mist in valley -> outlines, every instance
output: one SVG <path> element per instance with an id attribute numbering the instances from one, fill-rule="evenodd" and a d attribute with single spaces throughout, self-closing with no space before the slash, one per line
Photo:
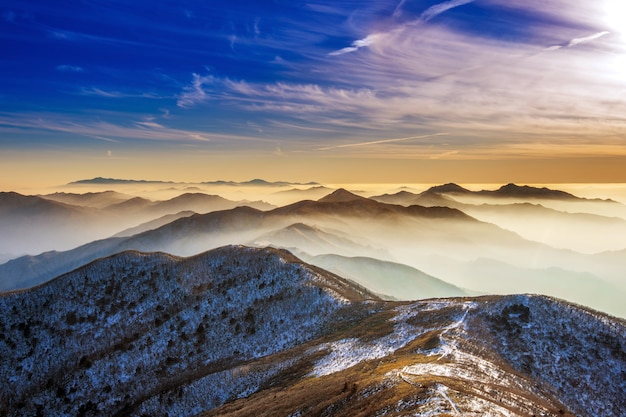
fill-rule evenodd
<path id="1" fill-rule="evenodd" d="M 480 186 L 464 186 L 461 192 L 454 187 L 402 186 L 379 184 L 337 185 L 274 183 L 257 181 L 244 183 L 162 184 L 76 184 L 35 196 L 11 195 L 12 209 L 3 199 L 1 253 L 6 254 L 0 267 L 0 290 L 11 290 L 37 285 L 94 260 L 126 250 L 159 251 L 185 257 L 230 244 L 287 249 L 305 261 L 349 279 L 386 298 L 400 300 L 482 294 L 538 293 L 558 297 L 626 318 L 626 308 L 620 300 L 626 299 L 626 206 L 620 202 L 621 187 L 612 195 L 606 187 L 604 197 L 567 194 L 536 187 L 510 187 L 500 190 L 497 185 L 486 192 Z M 524 198 L 510 194 L 524 193 Z"/>

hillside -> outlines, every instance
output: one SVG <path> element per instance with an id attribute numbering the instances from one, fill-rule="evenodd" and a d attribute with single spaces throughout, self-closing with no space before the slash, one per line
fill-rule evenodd
<path id="1" fill-rule="evenodd" d="M 0 386 L 0 414 L 10 416 L 56 415 L 99 416 L 174 415 L 178 416 L 327 415 L 439 415 L 452 414 L 504 416 L 554 415 L 618 417 L 626 405 L 624 381 L 626 322 L 550 298 L 529 296 L 436 299 L 410 303 L 384 302 L 348 281 L 302 262 L 285 251 L 228 246 L 190 258 L 128 252 L 101 259 L 37 288 L 0 295 L 0 374 L 7 383 Z"/>
<path id="2" fill-rule="evenodd" d="M 326 254 L 314 256 L 300 256 L 306 261 L 349 279 L 388 299 L 403 300 L 407 301 L 430 298 L 448 297 L 470 295 L 465 291 L 449 283 L 406 265 L 361 256 L 355 257 L 348 257 L 335 254 Z"/>
<path id="3" fill-rule="evenodd" d="M 39 287 L 23 292 L 6 293 L 0 296 L 0 376 L 11 383 L 0 386 L 0 415 L 35 415 L 42 406 L 48 414 L 93 415 L 98 410 L 108 415 L 129 412 L 143 403 L 163 399 L 163 392 L 194 383 L 208 396 L 205 408 L 230 396 L 227 385 L 220 394 L 213 387 L 229 369 L 236 369 L 252 360 L 281 352 L 327 333 L 349 302 L 375 297 L 331 274 L 306 266 L 287 252 L 231 247 L 227 247 L 184 260 L 164 254 L 144 254 L 128 252 L 97 261 Z"/>

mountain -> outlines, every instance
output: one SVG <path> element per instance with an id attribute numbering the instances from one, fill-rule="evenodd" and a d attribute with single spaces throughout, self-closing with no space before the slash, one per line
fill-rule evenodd
<path id="1" fill-rule="evenodd" d="M 379 247 L 374 247 L 362 241 L 358 242 L 341 232 L 334 230 L 326 230 L 316 226 L 312 226 L 302 223 L 296 223 L 286 227 L 266 233 L 248 243 L 252 246 L 260 247 L 269 246 L 283 248 L 295 252 L 304 252 L 313 255 L 333 253 L 333 254 L 383 256 L 388 256 L 387 250 Z"/>
<path id="2" fill-rule="evenodd" d="M 128 237 L 148 231 L 156 229 L 170 223 L 180 218 L 187 217 L 191 216 L 198 213 L 191 211 L 182 211 L 178 213 L 166 215 L 156 219 L 122 231 L 114 235 L 113 237 Z"/>
<path id="3" fill-rule="evenodd" d="M 447 184 L 430 187 L 426 192 L 442 194 L 468 194 L 473 192 L 454 183 L 447 183 Z"/>
<path id="4" fill-rule="evenodd" d="M 626 402 L 622 394 L 624 382 L 619 379 L 626 359 L 621 349 L 625 341 L 624 322 L 611 320 L 604 325 L 602 316 L 556 300 L 531 296 L 513 296 L 449 300 L 415 303 L 385 311 L 392 316 L 393 329 L 369 320 L 380 317 L 380 313 L 362 321 L 358 329 L 330 340 L 323 345 L 324 356 L 291 368 L 288 373 L 268 383 L 259 391 L 200 415 L 204 416 L 247 416 L 263 413 L 267 415 L 325 415 L 342 416 L 365 415 L 390 416 L 406 415 L 551 416 L 619 416 Z M 594 369 L 596 359 L 601 369 Z M 551 317 L 560 317 L 556 323 Z"/>
<path id="5" fill-rule="evenodd" d="M 271 245 L 288 248 L 299 254 L 335 254 L 354 257 L 366 257 L 403 264 L 443 279 L 461 288 L 492 294 L 496 288 L 519 288 L 518 282 L 533 284 L 524 287 L 526 292 L 555 295 L 615 314 L 612 304 L 603 304 L 597 293 L 611 293 L 611 287 L 624 292 L 623 276 L 626 266 L 616 258 L 606 259 L 559 249 L 524 239 L 517 234 L 475 219 L 458 210 L 444 207 L 401 206 L 381 203 L 361 197 L 343 193 L 342 201 L 303 201 L 268 211 L 262 211 L 244 207 L 181 218 L 158 228 L 125 238 L 105 239 L 67 251 L 15 259 L 0 266 L 0 289 L 9 290 L 41 283 L 101 257 L 127 250 L 168 252 L 178 256 L 189 256 L 229 244 Z M 564 292 L 544 284 L 552 282 L 533 278 L 549 268 L 571 271 L 583 288 L 597 286 L 598 291 Z M 469 265 L 479 259 L 493 259 L 504 268 L 491 273 L 499 278 L 490 285 L 475 287 L 462 279 L 478 279 L 474 269 L 469 268 L 466 274 L 459 274 L 454 265 Z M 507 266 L 528 271 L 528 276 L 519 273 L 511 274 Z M 315 226 L 316 230 L 290 226 L 296 224 Z M 340 249 L 348 240 L 352 242 L 346 251 Z M 560 285 L 567 285 L 566 280 L 559 280 Z"/>
<path id="6" fill-rule="evenodd" d="M 278 181 L 273 182 L 260 179 L 252 179 L 252 180 L 240 182 L 228 181 L 220 181 L 222 180 L 204 182 L 201 184 L 210 185 L 219 185 L 242 186 L 269 187 L 273 187 L 300 186 L 304 185 L 315 186 L 320 185 L 315 182 L 300 183 L 296 182 Z"/>
<path id="7" fill-rule="evenodd" d="M 133 198 L 117 203 L 112 204 L 106 207 L 106 211 L 114 213 L 120 213 L 125 215 L 137 213 L 150 208 L 154 206 L 155 202 L 145 198 L 139 197 L 133 197 Z"/>
<path id="8" fill-rule="evenodd" d="M 241 247 L 227 247 L 186 259 L 159 254 L 122 253 L 93 263 L 31 290 L 0 295 L 0 335 L 0 375 L 11 384 L 0 385 L 0 415 L 35 415 L 42 406 L 47 414 L 82 415 L 131 413 L 141 405 L 166 399 L 169 389 L 198 386 L 207 395 L 205 408 L 213 401 L 220 401 L 220 394 L 228 395 L 229 388 L 223 384 L 231 370 L 241 369 L 252 360 L 274 355 L 322 336 L 341 321 L 342 310 L 351 302 L 377 298 L 367 292 L 334 275 L 304 264 L 287 252 L 268 249 L 252 249 Z M 222 393 L 213 386 L 222 384 Z"/>
<path id="9" fill-rule="evenodd" d="M 351 192 L 344 189 L 338 189 L 327 195 L 319 199 L 318 198 L 318 202 L 323 203 L 342 203 L 352 201 L 368 201 L 368 199 L 364 197 L 359 196 Z"/>
<path id="10" fill-rule="evenodd" d="M 75 206 L 45 199 L 41 197 L 24 195 L 12 192 L 0 192 L 0 234 L 3 238 L 0 242 L 0 252 L 13 253 L 39 253 L 50 249 L 53 241 L 59 249 L 67 249 L 89 241 L 95 235 L 90 230 L 97 229 L 97 234 L 107 227 L 98 223 L 99 218 L 97 209 Z M 69 229 L 73 233 L 68 233 Z"/>
<path id="11" fill-rule="evenodd" d="M 316 201 L 306 200 L 278 208 L 269 213 L 279 215 L 316 216 L 337 218 L 338 217 L 376 218 L 380 220 L 381 216 L 388 219 L 394 217 L 440 219 L 467 221 L 475 220 L 458 210 L 445 207 L 432 207 L 414 206 L 406 207 L 390 204 L 381 203 L 365 197 L 359 196 L 344 189 L 339 189 Z"/>
<path id="12" fill-rule="evenodd" d="M 466 291 L 414 268 L 402 264 L 360 256 L 356 257 L 347 257 L 334 254 L 324 254 L 315 256 L 300 256 L 309 263 L 315 265 L 351 280 L 386 299 L 403 300 L 407 301 L 431 298 L 452 297 L 470 295 Z"/>
<path id="13" fill-rule="evenodd" d="M 132 199 L 133 196 L 109 190 L 110 191 L 87 193 L 82 194 L 61 192 L 39 196 L 45 199 L 59 202 L 76 206 L 99 208 L 103 208 L 111 205 Z"/>
<path id="14" fill-rule="evenodd" d="M 0 295 L 0 373 L 8 383 L 0 385 L 0 414 L 10 417 L 40 415 L 114 416 L 173 415 L 179 416 L 322 415 L 447 415 L 455 414 L 503 416 L 519 415 L 618 416 L 625 407 L 623 370 L 625 366 L 626 322 L 548 297 L 525 296 L 437 299 L 409 303 L 384 302 L 350 282 L 302 262 L 285 251 L 230 246 L 188 258 L 128 252 L 101 259 L 39 287 Z"/>
<path id="15" fill-rule="evenodd" d="M 418 194 L 412 193 L 408 191 L 403 190 L 393 194 L 386 194 L 374 196 L 370 197 L 370 199 L 383 203 L 389 204 L 406 205 L 410 205 L 405 203 L 418 197 Z"/>
<path id="16" fill-rule="evenodd" d="M 596 274 L 583 270 L 576 270 L 572 265 L 568 268 L 555 266 L 547 267 L 534 267 L 530 264 L 514 265 L 496 259 L 483 258 L 462 262 L 447 257 L 438 261 L 435 265 L 425 266 L 426 270 L 436 276 L 445 277 L 447 282 L 484 293 L 495 294 L 509 294 L 533 292 L 561 298 L 597 309 L 619 317 L 626 317 L 626 305 L 623 301 L 626 297 L 626 284 L 622 279 L 620 283 L 612 282 Z"/>
<path id="17" fill-rule="evenodd" d="M 0 291 L 24 287 L 23 283 L 40 283 L 100 257 L 110 255 L 123 250 L 163 251 L 186 256 L 229 244 L 240 244 L 253 242 L 264 234 L 279 230 L 295 223 L 314 223 L 329 229 L 343 230 L 344 235 L 353 236 L 352 240 L 367 241 L 367 228 L 374 227 L 373 233 L 379 235 L 381 227 L 401 238 L 401 233 L 409 232 L 412 240 L 416 235 L 410 229 L 419 226 L 419 234 L 439 235 L 452 230 L 458 222 L 482 229 L 475 220 L 456 210 L 443 208 L 404 207 L 384 204 L 356 196 L 354 200 L 343 202 L 326 202 L 304 201 L 265 212 L 247 207 L 241 207 L 178 219 L 157 229 L 148 231 L 123 239 L 118 238 L 95 241 L 68 251 L 46 253 L 41 255 L 18 258 L 0 266 Z M 361 224 L 364 220 L 368 223 L 367 227 Z M 494 229 L 488 225 L 482 225 L 488 229 Z M 307 253 L 307 247 L 299 247 Z M 355 234 L 354 227 L 361 230 Z M 121 204 L 132 204 L 128 201 Z"/>
<path id="18" fill-rule="evenodd" d="M 603 200 L 597 199 L 591 200 L 585 199 L 563 191 L 550 189 L 546 187 L 534 187 L 526 185 L 518 185 L 511 183 L 502 186 L 496 190 L 491 190 L 471 191 L 454 183 L 443 184 L 445 185 L 434 186 L 428 189 L 427 192 L 442 194 L 473 195 L 502 198 L 535 199 L 577 200 L 598 201 L 612 201 L 610 200 Z"/>
<path id="19" fill-rule="evenodd" d="M 304 189 L 294 188 L 286 190 L 276 191 L 272 196 L 272 200 L 277 199 L 283 202 L 291 202 L 303 200 L 315 200 L 327 195 L 334 190 L 324 186 L 316 186 Z"/>
<path id="20" fill-rule="evenodd" d="M 527 239 L 542 242 L 554 247 L 564 248 L 586 253 L 596 253 L 604 251 L 626 248 L 626 219 L 618 217 L 610 217 L 593 214 L 565 212 L 545 207 L 539 204 L 523 203 L 513 204 L 484 204 L 478 205 L 460 204 L 454 205 L 464 212 L 482 221 L 493 223 L 508 230 L 514 231 Z"/>
<path id="21" fill-rule="evenodd" d="M 119 214 L 127 215 L 135 213 L 139 213 L 143 216 L 155 217 L 170 214 L 174 214 L 183 211 L 192 211 L 198 213 L 205 213 L 215 211 L 230 209 L 238 206 L 245 205 L 263 210 L 270 209 L 276 207 L 261 201 L 246 201 L 240 202 L 229 200 L 217 195 L 212 195 L 201 193 L 185 193 L 168 200 L 154 202 L 138 197 L 132 199 L 118 204 L 107 207 L 107 210 Z"/>
<path id="22" fill-rule="evenodd" d="M 274 208 L 274 206 L 261 202 L 248 202 L 242 203 L 231 201 L 216 195 L 209 195 L 201 193 L 186 193 L 172 199 L 155 203 L 150 210 L 153 214 L 176 213 L 180 211 L 187 210 L 193 211 L 197 213 L 203 213 L 234 208 L 238 205 L 242 204 L 261 209 Z"/>
<path id="23" fill-rule="evenodd" d="M 229 209 L 243 205 L 251 206 L 265 211 L 276 207 L 262 201 L 232 201 L 219 196 L 200 193 L 187 193 L 168 200 L 155 202 L 139 197 L 133 197 L 113 192 L 78 194 L 54 194 L 43 197 L 23 195 L 11 192 L 2 192 L 0 196 L 0 236 L 10 236 L 10 238 L 0 240 L 0 253 L 35 254 L 53 250 L 67 250 L 96 240 L 105 238 L 144 223 L 154 221 L 163 216 L 184 211 L 192 211 L 200 213 Z M 70 201 L 80 205 L 73 205 L 66 203 Z"/>
<path id="24" fill-rule="evenodd" d="M 171 181 L 147 180 L 121 179 L 96 177 L 95 178 L 89 179 L 79 180 L 71 182 L 67 185 L 83 185 L 87 184 L 92 185 L 104 185 L 135 184 L 175 184 Z"/>
<path id="25" fill-rule="evenodd" d="M 586 200 L 581 198 L 560 190 L 555 190 L 544 187 L 539 188 L 525 185 L 521 186 L 511 183 L 510 183 L 492 191 L 484 190 L 479 192 L 480 194 L 492 196 L 512 198 L 528 198 L 551 199 L 559 199 Z"/>

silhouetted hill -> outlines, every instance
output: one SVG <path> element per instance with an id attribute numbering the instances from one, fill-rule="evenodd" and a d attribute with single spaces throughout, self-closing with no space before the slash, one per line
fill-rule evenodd
<path id="1" fill-rule="evenodd" d="M 116 234 L 112 237 L 128 237 L 148 231 L 156 229 L 170 223 L 180 218 L 187 217 L 191 216 L 198 213 L 191 211 L 182 211 L 178 213 L 166 215 L 156 219 L 122 231 Z"/>
<path id="2" fill-rule="evenodd" d="M 473 193 L 469 190 L 454 183 L 447 183 L 447 184 L 430 187 L 426 192 L 445 194 L 462 194 Z"/>
<path id="3" fill-rule="evenodd" d="M 415 300 L 431 298 L 462 296 L 469 295 L 467 291 L 406 265 L 361 256 L 355 257 L 347 257 L 334 254 L 324 254 L 311 257 L 303 257 L 307 262 L 318 266 L 341 276 L 349 279 L 370 290 L 384 298 L 399 300 Z"/>
<path id="4" fill-rule="evenodd" d="M 351 192 L 344 189 L 338 189 L 327 195 L 319 199 L 318 202 L 323 203 L 340 203 L 352 201 L 365 201 L 369 199 L 359 196 Z"/>
<path id="5" fill-rule="evenodd" d="M 269 246 L 283 248 L 295 252 L 301 251 L 311 255 L 326 254 L 330 253 L 353 256 L 359 255 L 366 256 L 388 256 L 388 252 L 384 249 L 379 247 L 375 247 L 360 239 L 356 240 L 348 235 L 336 230 L 326 230 L 316 226 L 312 226 L 302 223 L 296 223 L 286 227 L 263 234 L 248 243 L 253 246 L 262 247 Z"/>
<path id="6" fill-rule="evenodd" d="M 111 205 L 117 203 L 132 199 L 133 196 L 109 190 L 110 191 L 96 192 L 90 192 L 82 194 L 61 192 L 39 196 L 46 199 L 77 206 L 100 208 L 103 208 Z"/>
<path id="7" fill-rule="evenodd" d="M 491 191 L 487 190 L 480 191 L 479 193 L 485 195 L 503 197 L 526 198 L 557 199 L 578 199 L 580 198 L 563 191 L 550 189 L 546 187 L 533 187 L 525 185 L 521 186 L 511 183 L 508 184 L 503 186 L 496 190 Z"/>
<path id="8" fill-rule="evenodd" d="M 50 241 L 54 239 L 58 247 L 65 249 L 85 242 L 84 238 L 88 238 L 94 235 L 84 232 L 101 226 L 97 223 L 100 218 L 98 209 L 86 207 L 80 207 L 49 200 L 35 196 L 27 196 L 12 192 L 0 192 L 0 234 L 4 239 L 0 240 L 0 252 L 11 253 L 38 253 L 50 249 L 51 245 Z"/>
<path id="9" fill-rule="evenodd" d="M 120 179 L 99 177 L 94 178 L 74 181 L 69 183 L 69 185 L 106 185 L 113 184 L 111 185 L 128 184 L 171 184 L 175 183 L 171 181 L 149 180 Z"/>
<path id="10" fill-rule="evenodd" d="M 383 203 L 390 204 L 407 205 L 405 203 L 414 199 L 419 196 L 417 194 L 406 191 L 401 191 L 394 194 L 386 194 L 374 196 L 370 197 L 370 199 Z"/>

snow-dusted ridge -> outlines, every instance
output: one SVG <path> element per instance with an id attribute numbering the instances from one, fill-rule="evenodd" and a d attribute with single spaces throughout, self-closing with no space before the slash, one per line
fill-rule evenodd
<path id="1" fill-rule="evenodd" d="M 349 281 L 305 263 L 283 250 L 228 246 L 185 259 L 161 253 L 126 252 L 98 260 L 36 288 L 0 295 L 0 378 L 8 383 L 0 384 L 0 414 L 10 416 L 54 415 L 109 416 L 174 415 L 178 416 L 303 415 L 351 416 L 358 409 L 364 415 L 458 415 L 525 416 L 536 415 L 619 416 L 625 405 L 626 323 L 622 320 L 547 297 L 526 295 L 423 300 L 416 302 L 384 302 Z"/>

